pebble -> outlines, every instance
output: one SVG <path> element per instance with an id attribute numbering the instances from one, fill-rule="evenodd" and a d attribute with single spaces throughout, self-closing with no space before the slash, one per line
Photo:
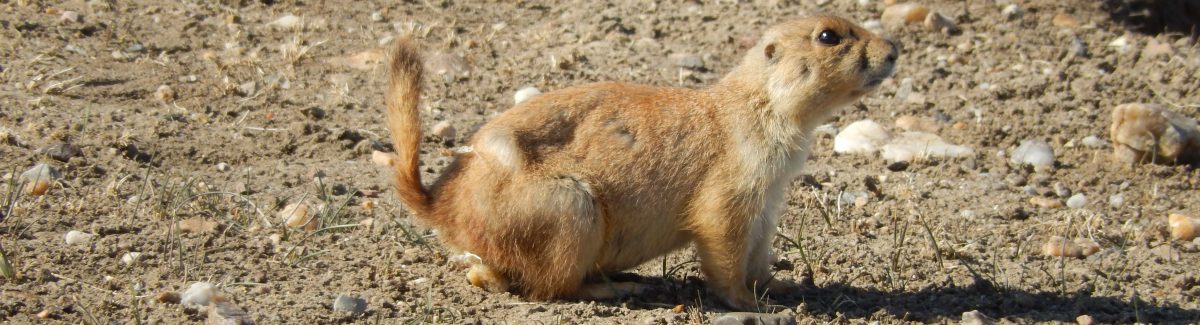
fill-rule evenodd
<path id="1" fill-rule="evenodd" d="M 41 152 L 46 155 L 55 160 L 63 162 L 67 162 L 72 158 L 77 157 L 82 155 L 82 151 L 77 147 L 68 143 L 59 141 L 51 144 L 46 147 L 42 148 Z"/>
<path id="2" fill-rule="evenodd" d="M 1067 257 L 1080 258 L 1089 256 L 1094 254 L 1100 250 L 1100 246 L 1093 240 L 1086 238 L 1078 238 L 1073 241 L 1070 241 L 1063 237 L 1059 236 L 1052 236 L 1043 246 L 1043 254 L 1047 256 L 1058 257 Z"/>
<path id="3" fill-rule="evenodd" d="M 668 56 L 668 59 L 671 64 L 676 67 L 690 69 L 700 69 L 704 67 L 703 59 L 699 55 L 688 53 L 675 53 Z"/>
<path id="4" fill-rule="evenodd" d="M 144 45 L 140 43 L 134 43 L 130 44 L 125 50 L 125 52 L 132 53 L 137 53 L 144 52 L 146 49 Z"/>
<path id="5" fill-rule="evenodd" d="M 21 181 L 26 182 L 34 182 L 40 180 L 48 180 L 52 181 L 60 178 L 61 174 L 58 170 L 49 164 L 41 163 L 22 173 L 20 176 Z"/>
<path id="6" fill-rule="evenodd" d="M 1006 18 L 1004 19 L 1011 20 L 1016 19 L 1021 17 L 1024 13 L 1020 6 L 1014 3 L 1015 4 L 1010 4 L 1006 6 L 1001 10 L 1001 14 Z"/>
<path id="7" fill-rule="evenodd" d="M 1168 222 L 1171 229 L 1172 238 L 1183 241 L 1188 241 L 1197 237 L 1197 225 L 1200 224 L 1200 221 L 1187 215 L 1176 213 L 1171 213 L 1168 217 Z"/>
<path id="8" fill-rule="evenodd" d="M 1042 140 L 1032 139 L 1034 140 L 1023 140 L 1019 146 L 1012 151 L 1010 160 L 1013 164 L 1022 165 L 1031 165 L 1037 168 L 1052 167 L 1055 161 L 1054 152 L 1048 143 Z"/>
<path id="9" fill-rule="evenodd" d="M 181 295 L 180 303 L 186 306 L 205 306 L 210 303 L 215 293 L 214 287 L 211 283 L 205 282 L 197 282 L 190 285 L 188 289 Z"/>
<path id="10" fill-rule="evenodd" d="M 179 294 L 175 292 L 162 292 L 157 295 L 155 299 L 160 303 L 178 304 L 181 302 L 181 298 Z"/>
<path id="11" fill-rule="evenodd" d="M 155 98 L 161 101 L 166 102 L 173 102 L 176 98 L 176 93 L 170 86 L 166 85 L 161 85 L 156 89 L 155 94 Z"/>
<path id="12" fill-rule="evenodd" d="M 905 115 L 896 119 L 895 126 L 905 131 L 920 131 L 924 132 L 935 133 L 940 130 L 940 125 L 935 121 L 931 119 L 918 117 L 910 115 Z"/>
<path id="13" fill-rule="evenodd" d="M 1095 324 L 1095 322 L 1094 318 L 1088 315 L 1081 315 L 1076 318 L 1076 320 L 1078 325 L 1091 325 Z"/>
<path id="14" fill-rule="evenodd" d="M 1036 196 L 1029 199 L 1030 203 L 1036 206 L 1049 209 L 1057 209 L 1063 207 L 1063 202 L 1057 199 L 1042 197 L 1040 196 Z"/>
<path id="15" fill-rule="evenodd" d="M 1099 148 L 1103 148 L 1109 146 L 1108 142 L 1098 137 L 1093 135 L 1089 135 L 1081 140 L 1081 144 L 1087 147 L 1096 149 Z"/>
<path id="16" fill-rule="evenodd" d="M 300 17 L 291 14 L 287 14 L 267 24 L 270 26 L 277 29 L 294 29 L 302 26 L 303 19 Z"/>
<path id="17" fill-rule="evenodd" d="M 315 230 L 319 222 L 315 217 L 311 215 L 309 207 L 303 203 L 294 203 L 286 206 L 280 211 L 279 215 L 281 219 L 285 220 L 286 225 L 291 228 L 305 228 L 305 230 Z"/>
<path id="18" fill-rule="evenodd" d="M 1077 18 L 1069 14 L 1063 13 L 1057 13 L 1052 19 L 1052 25 L 1056 27 L 1065 28 L 1075 28 L 1080 26 L 1080 22 Z"/>
<path id="19" fill-rule="evenodd" d="M 897 28 L 904 25 L 923 22 L 930 13 L 930 9 L 923 5 L 915 3 L 901 3 L 886 7 L 881 16 L 880 20 L 883 25 L 888 28 Z"/>
<path id="20" fill-rule="evenodd" d="M 922 160 L 931 158 L 962 157 L 969 155 L 973 153 L 972 149 L 964 146 L 956 145 L 945 142 L 942 138 L 934 134 L 922 132 L 905 132 L 882 147 L 882 157 L 886 160 L 891 162 L 900 161 L 909 161 Z"/>
<path id="21" fill-rule="evenodd" d="M 231 170 L 231 168 L 228 164 L 223 162 L 219 162 L 215 166 L 217 170 L 223 172 L 227 172 Z"/>
<path id="22" fill-rule="evenodd" d="M 991 325 L 996 323 L 994 319 L 976 310 L 970 310 L 972 311 L 962 312 L 960 324 L 963 325 Z"/>
<path id="23" fill-rule="evenodd" d="M 195 233 L 206 234 L 215 232 L 218 225 L 217 222 L 208 220 L 200 217 L 194 217 L 180 221 L 177 226 L 180 233 Z"/>
<path id="24" fill-rule="evenodd" d="M 526 87 L 522 88 L 514 93 L 514 105 L 519 104 L 533 97 L 541 94 L 541 92 L 538 88 L 531 86 Z"/>
<path id="25" fill-rule="evenodd" d="M 333 301 L 333 309 L 337 311 L 348 312 L 355 314 L 360 314 L 366 311 L 367 305 L 366 301 L 360 298 L 344 295 L 340 295 Z"/>
<path id="26" fill-rule="evenodd" d="M 44 320 L 49 319 L 50 319 L 51 315 L 50 311 L 49 309 L 45 309 L 36 314 L 36 318 Z"/>
<path id="27" fill-rule="evenodd" d="M 140 262 L 141 258 L 143 254 L 139 252 L 126 252 L 121 258 L 122 263 L 126 265 L 135 265 Z"/>
<path id="28" fill-rule="evenodd" d="M 898 161 L 890 163 L 885 167 L 889 170 L 894 172 L 898 172 L 906 170 L 909 166 L 909 162 L 905 161 Z"/>
<path id="29" fill-rule="evenodd" d="M 67 245 L 85 244 L 87 243 L 96 235 L 92 234 L 74 230 L 73 230 L 68 232 L 67 232 L 64 238 Z"/>
<path id="30" fill-rule="evenodd" d="M 82 16 L 78 12 L 72 11 L 64 11 L 60 13 L 59 17 L 61 21 L 68 22 L 77 23 L 82 21 Z"/>
<path id="31" fill-rule="evenodd" d="M 834 151 L 838 153 L 873 153 L 879 150 L 892 136 L 876 122 L 869 120 L 860 120 L 852 123 L 841 130 L 834 138 Z"/>
<path id="32" fill-rule="evenodd" d="M 770 325 L 792 325 L 796 324 L 796 320 L 794 316 L 786 315 L 759 313 L 737 312 L 722 314 L 712 321 L 712 325 L 736 325 L 747 324 Z"/>
<path id="33" fill-rule="evenodd" d="M 372 151 L 371 159 L 372 163 L 378 166 L 391 166 L 398 157 L 393 153 L 389 153 L 376 150 Z"/>
<path id="34" fill-rule="evenodd" d="M 959 31 L 958 27 L 954 21 L 936 12 L 930 12 L 924 20 L 924 24 L 927 29 L 945 34 L 951 34 Z"/>
<path id="35" fill-rule="evenodd" d="M 1123 52 L 1128 49 L 1130 44 L 1126 36 L 1121 36 L 1108 43 L 1107 46 L 1118 50 L 1118 52 Z"/>
<path id="36" fill-rule="evenodd" d="M 244 97 L 248 97 L 254 95 L 257 90 L 257 83 L 253 81 L 249 81 L 241 84 L 236 89 L 238 94 Z"/>
<path id="37" fill-rule="evenodd" d="M 1124 205 L 1124 200 L 1123 195 L 1119 194 L 1116 194 L 1114 195 L 1109 196 L 1108 201 L 1109 205 L 1114 208 L 1118 208 Z"/>
<path id="38" fill-rule="evenodd" d="M 378 11 L 372 13 L 370 17 L 371 21 L 376 22 L 381 22 L 385 19 L 382 13 Z"/>
<path id="39" fill-rule="evenodd" d="M 447 120 L 443 120 L 435 124 L 432 128 L 432 134 L 444 140 L 454 140 L 457 134 L 457 131 L 451 123 Z"/>
<path id="40" fill-rule="evenodd" d="M 1126 163 L 1153 162 L 1174 163 L 1200 160 L 1200 127 L 1195 120 L 1153 104 L 1130 103 L 1117 106 L 1112 113 L 1112 122 L 1110 129 L 1116 160 Z"/>
<path id="41" fill-rule="evenodd" d="M 1078 193 L 1071 196 L 1066 202 L 1067 206 L 1072 209 L 1079 209 L 1083 208 L 1086 204 L 1087 200 L 1085 195 L 1081 193 Z"/>

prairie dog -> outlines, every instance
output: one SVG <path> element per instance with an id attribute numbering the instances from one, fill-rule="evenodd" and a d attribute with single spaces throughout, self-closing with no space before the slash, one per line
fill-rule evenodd
<path id="1" fill-rule="evenodd" d="M 845 105 L 874 90 L 893 71 L 898 52 L 896 45 L 842 18 L 822 16 L 781 23 L 770 28 L 737 66 L 717 83 L 702 89 L 655 87 L 623 83 L 594 83 L 546 93 L 522 102 L 484 125 L 468 141 L 474 151 L 459 156 L 430 187 L 423 186 L 418 168 L 421 132 L 417 107 L 421 91 L 422 64 L 418 48 L 411 39 L 399 40 L 390 62 L 390 80 L 386 93 L 388 125 L 398 158 L 393 164 L 399 197 L 419 221 L 438 230 L 444 244 L 473 257 L 467 280 L 489 291 L 512 290 L 531 299 L 573 298 L 600 299 L 637 291 L 637 284 L 598 285 L 585 283 L 588 277 L 625 270 L 695 242 L 709 289 L 733 309 L 754 310 L 756 297 L 771 281 L 772 245 L 786 190 L 807 159 L 810 132 Z"/>

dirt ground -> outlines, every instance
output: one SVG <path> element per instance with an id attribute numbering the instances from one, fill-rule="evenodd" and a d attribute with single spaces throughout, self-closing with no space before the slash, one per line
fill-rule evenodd
<path id="1" fill-rule="evenodd" d="M 459 131 L 453 139 L 427 138 L 423 160 L 429 181 L 449 162 L 438 150 L 460 145 L 470 130 L 513 105 L 513 93 L 528 85 L 547 91 L 590 82 L 617 80 L 665 86 L 704 87 L 731 69 L 757 34 L 776 21 L 818 13 L 838 14 L 859 22 L 879 19 L 885 4 L 872 0 L 650 2 L 636 1 L 313 1 L 0 0 L 0 173 L 10 185 L 35 164 L 46 163 L 62 173 L 44 196 L 31 196 L 15 185 L 1 187 L 0 244 L 17 274 L 0 279 L 0 320 L 15 323 L 192 323 L 205 321 L 207 311 L 171 302 L 169 296 L 205 280 L 259 324 L 364 323 L 706 323 L 727 311 L 707 293 L 692 249 L 647 263 L 623 276 L 650 286 L 646 294 L 616 301 L 529 302 L 511 294 L 490 294 L 470 286 L 432 234 L 412 224 L 390 188 L 390 171 L 371 162 L 372 151 L 391 147 L 382 120 L 380 48 L 399 33 L 417 33 L 430 58 L 423 117 L 427 129 L 444 120 Z M 1124 165 L 1112 161 L 1110 146 L 1082 144 L 1088 135 L 1107 139 L 1113 106 L 1131 102 L 1155 103 L 1196 119 L 1200 114 L 1200 52 L 1188 35 L 1187 9 L 1153 25 L 1155 2 L 1018 0 L 1019 13 L 1005 14 L 1009 1 L 926 0 L 925 4 L 956 21 L 961 32 L 946 35 L 915 25 L 885 30 L 904 47 L 896 77 L 829 123 L 835 129 L 865 118 L 890 127 L 898 117 L 911 115 L 932 120 L 946 140 L 973 148 L 970 157 L 926 160 L 893 172 L 879 156 L 833 154 L 831 133 L 816 137 L 805 176 L 794 183 L 776 247 L 781 256 L 777 277 L 808 285 L 796 295 L 776 297 L 761 311 L 795 317 L 803 323 L 955 322 L 973 309 L 1000 321 L 1021 323 L 1074 322 L 1083 314 L 1101 323 L 1200 323 L 1200 241 L 1171 240 L 1167 213 L 1200 214 L 1200 172 L 1194 166 Z M 1055 149 L 1056 165 L 1046 171 L 1011 165 L 1007 155 L 1025 139 L 1044 139 Z M 1040 247 L 1052 236 L 1093 239 L 1102 249 L 1087 258 L 1045 258 Z M 321 223 L 317 232 L 288 228 L 278 214 L 285 204 L 305 202 Z M 1038 206 L 1033 197 L 1062 201 L 1079 192 L 1088 198 L 1082 208 Z M 332 309 L 339 294 L 366 300 L 364 314 Z M 702 66 L 679 67 L 671 54 L 698 56 Z M 70 230 L 91 238 L 64 240 Z"/>

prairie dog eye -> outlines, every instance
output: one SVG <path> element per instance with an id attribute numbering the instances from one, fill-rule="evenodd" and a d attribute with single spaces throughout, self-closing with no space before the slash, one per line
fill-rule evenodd
<path id="1" fill-rule="evenodd" d="M 817 39 L 820 43 L 831 46 L 840 44 L 842 37 L 835 32 L 831 30 L 824 30 L 818 35 Z"/>

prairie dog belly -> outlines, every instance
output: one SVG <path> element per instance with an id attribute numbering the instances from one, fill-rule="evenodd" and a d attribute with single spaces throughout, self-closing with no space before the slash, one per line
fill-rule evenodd
<path id="1" fill-rule="evenodd" d="M 625 219 L 617 221 L 607 229 L 608 233 L 598 258 L 597 262 L 602 272 L 615 272 L 635 267 L 657 257 L 667 254 L 684 246 L 691 241 L 691 236 L 685 232 L 677 217 L 634 212 L 626 215 L 611 216 L 609 220 L 618 218 Z"/>

